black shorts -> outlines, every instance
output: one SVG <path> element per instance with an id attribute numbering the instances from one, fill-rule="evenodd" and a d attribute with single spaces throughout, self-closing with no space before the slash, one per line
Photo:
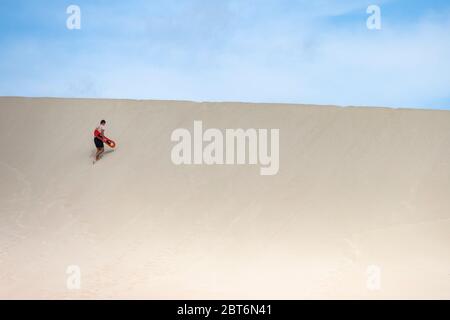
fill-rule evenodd
<path id="1" fill-rule="evenodd" d="M 96 137 L 94 139 L 95 146 L 98 148 L 104 148 L 104 144 L 103 141 Z"/>

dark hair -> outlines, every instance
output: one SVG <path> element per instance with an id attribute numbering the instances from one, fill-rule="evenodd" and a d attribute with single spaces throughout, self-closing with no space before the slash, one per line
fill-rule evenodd
<path id="1" fill-rule="evenodd" d="M 105 120 L 101 120 L 100 124 L 104 125 L 105 123 L 106 125 L 106 121 Z"/>

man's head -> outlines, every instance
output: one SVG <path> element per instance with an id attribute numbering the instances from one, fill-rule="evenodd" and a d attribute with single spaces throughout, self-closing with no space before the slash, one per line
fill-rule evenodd
<path id="1" fill-rule="evenodd" d="M 103 125 L 107 124 L 106 123 L 106 121 L 105 120 L 101 120 L 100 124 Z"/>

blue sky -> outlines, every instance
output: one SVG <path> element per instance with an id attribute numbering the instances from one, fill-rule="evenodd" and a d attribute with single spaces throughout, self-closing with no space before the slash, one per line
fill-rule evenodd
<path id="1" fill-rule="evenodd" d="M 313 0 L 132 0 L 124 1 L 88 0 L 68 1 L 46 0 L 37 1 L 0 0 L 0 96 L 39 96 L 228 101 L 276 102 L 450 109 L 450 1 L 389 0 Z M 367 7 L 373 4 L 381 7 L 382 29 L 377 31 L 366 29 Z M 81 8 L 81 30 L 68 30 L 66 8 L 73 3 Z"/>

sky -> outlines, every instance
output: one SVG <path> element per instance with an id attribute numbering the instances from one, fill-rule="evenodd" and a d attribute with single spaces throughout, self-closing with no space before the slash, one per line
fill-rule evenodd
<path id="1" fill-rule="evenodd" d="M 0 0 L 0 96 L 108 98 L 299 103 L 350 106 L 375 106 L 450 109 L 450 1 L 438 0 L 307 0 L 130 0 L 126 1 L 104 0 L 28 0 Z M 374 4 L 380 8 L 381 30 L 367 29 L 367 7 Z M 80 29 L 68 29 L 66 23 L 70 15 L 66 11 L 70 5 L 76 5 L 81 9 Z"/>

